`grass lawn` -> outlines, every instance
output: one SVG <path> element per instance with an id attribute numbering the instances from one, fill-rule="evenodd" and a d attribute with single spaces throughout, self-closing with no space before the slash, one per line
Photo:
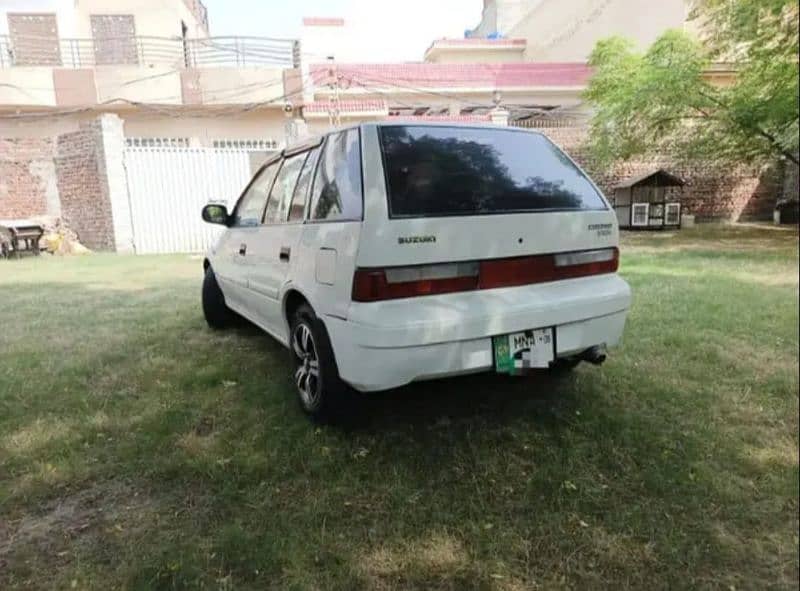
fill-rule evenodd
<path id="1" fill-rule="evenodd" d="M 624 238 L 622 272 L 633 288 L 635 300 L 623 344 L 602 368 L 582 366 L 568 377 L 516 379 L 485 375 L 419 384 L 369 399 L 362 424 L 354 428 L 314 427 L 302 416 L 293 396 L 289 353 L 253 328 L 214 333 L 205 326 L 198 303 L 202 261 L 189 256 L 42 258 L 0 263 L 0 588 L 417 589 L 703 588 L 720 589 L 796 588 L 798 584 L 798 237 L 796 231 L 736 226 L 685 230 L 677 234 L 635 234 Z"/>

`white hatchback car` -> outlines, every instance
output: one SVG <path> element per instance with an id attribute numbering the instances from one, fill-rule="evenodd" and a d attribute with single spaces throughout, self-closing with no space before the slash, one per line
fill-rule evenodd
<path id="1" fill-rule="evenodd" d="M 618 219 L 599 190 L 571 159 L 540 133 L 510 128 L 410 123 L 372 123 L 333 132 L 281 152 L 263 165 L 243 193 L 230 215 L 223 205 L 209 204 L 203 209 L 203 220 L 228 227 L 204 260 L 203 311 L 210 327 L 223 328 L 235 312 L 251 321 L 291 349 L 296 366 L 294 376 L 301 406 L 314 417 L 334 412 L 348 386 L 363 392 L 391 389 L 414 381 L 482 371 L 525 373 L 532 368 L 570 368 L 582 360 L 602 363 L 606 349 L 620 341 L 631 300 L 630 287 L 618 275 Z"/>

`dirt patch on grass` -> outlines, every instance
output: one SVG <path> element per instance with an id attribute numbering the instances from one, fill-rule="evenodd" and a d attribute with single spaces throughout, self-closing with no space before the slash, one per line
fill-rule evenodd
<path id="1" fill-rule="evenodd" d="M 790 344 L 786 342 L 786 351 L 777 351 L 767 346 L 758 347 L 753 344 L 740 339 L 729 339 L 723 343 L 715 343 L 711 346 L 721 361 L 723 367 L 734 367 L 740 365 L 744 365 L 748 367 L 753 376 L 759 379 L 765 379 L 779 372 L 790 373 L 797 365 L 797 360 L 792 353 Z"/>
<path id="2" fill-rule="evenodd" d="M 20 428 L 3 439 L 3 446 L 7 451 L 17 454 L 25 454 L 35 451 L 44 446 L 53 442 L 68 438 L 72 433 L 74 426 L 69 422 L 62 419 L 52 418 L 48 419 L 38 418 L 31 423 Z"/>
<path id="3" fill-rule="evenodd" d="M 41 510 L 7 522 L 0 522 L 0 565 L 14 561 L 17 554 L 24 555 L 33 549 L 38 556 L 56 560 L 68 560 L 74 543 L 84 536 L 100 538 L 110 533 L 130 531 L 148 510 L 154 506 L 152 498 L 142 490 L 128 483 L 116 481 L 95 484 L 88 488 L 65 495 L 44 505 Z"/>
<path id="4" fill-rule="evenodd" d="M 426 540 L 415 543 L 404 544 L 396 547 L 380 547 L 369 553 L 361 562 L 364 573 L 371 579 L 377 581 L 382 580 L 386 581 L 400 578 L 409 573 L 420 572 L 436 575 L 443 575 L 454 574 L 463 570 L 469 563 L 467 552 L 459 541 L 449 536 L 436 534 Z"/>

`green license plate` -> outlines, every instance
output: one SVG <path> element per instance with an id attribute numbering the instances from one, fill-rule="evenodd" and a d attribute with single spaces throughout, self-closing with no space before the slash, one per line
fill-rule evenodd
<path id="1" fill-rule="evenodd" d="M 495 367 L 498 373 L 515 374 L 525 373 L 528 369 L 547 368 L 555 358 L 555 347 L 554 328 L 550 327 L 497 336 L 493 337 L 493 343 Z"/>

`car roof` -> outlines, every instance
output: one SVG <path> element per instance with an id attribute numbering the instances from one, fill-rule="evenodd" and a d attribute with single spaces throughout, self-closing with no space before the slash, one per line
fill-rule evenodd
<path id="1" fill-rule="evenodd" d="M 364 123 L 360 125 L 363 127 L 388 127 L 407 126 L 412 127 L 451 128 L 482 129 L 498 131 L 506 131 L 530 133 L 541 135 L 541 132 L 537 130 L 510 126 L 505 126 L 494 124 L 490 122 L 470 121 L 449 121 L 445 120 L 427 121 L 421 121 L 418 119 L 407 119 L 400 116 L 391 118 L 394 120 L 386 120 Z"/>
<path id="2" fill-rule="evenodd" d="M 502 126 L 490 123 L 455 121 L 421 121 L 417 119 L 407 119 L 398 116 L 392 120 L 387 120 L 367 122 L 338 127 L 319 134 L 308 136 L 271 156 L 263 165 L 267 165 L 281 158 L 311 149 L 321 144 L 327 136 L 352 129 L 405 126 L 440 128 L 473 128 L 500 131 L 511 131 L 541 135 L 541 131 L 510 126 Z"/>

